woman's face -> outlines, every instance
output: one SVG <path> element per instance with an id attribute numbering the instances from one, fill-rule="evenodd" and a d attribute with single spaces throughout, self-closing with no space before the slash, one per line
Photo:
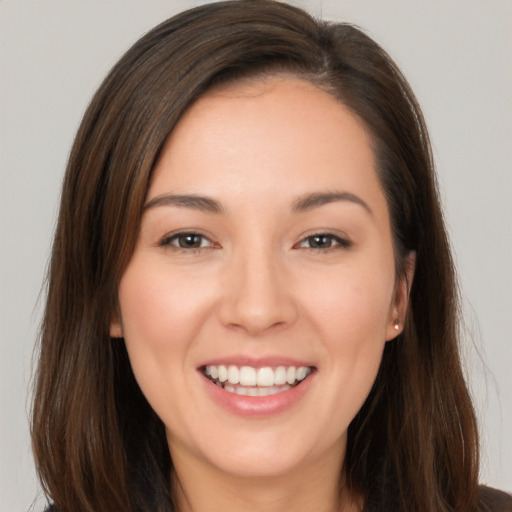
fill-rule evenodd
<path id="1" fill-rule="evenodd" d="M 120 320 L 111 324 L 111 335 L 124 337 L 135 376 L 146 398 L 164 423 L 175 466 L 199 467 L 245 476 L 282 475 L 302 467 L 338 468 L 344 454 L 347 428 L 368 395 L 379 368 L 384 344 L 398 334 L 394 319 L 403 318 L 407 294 L 405 284 L 396 280 L 389 213 L 377 176 L 369 138 L 361 121 L 331 96 L 308 83 L 294 78 L 276 78 L 259 83 L 238 85 L 209 93 L 192 105 L 169 138 L 156 166 L 143 215 L 139 240 L 119 287 Z"/>

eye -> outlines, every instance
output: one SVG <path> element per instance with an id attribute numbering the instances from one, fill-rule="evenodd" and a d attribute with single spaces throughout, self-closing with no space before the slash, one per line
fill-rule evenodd
<path id="1" fill-rule="evenodd" d="M 202 234 L 190 232 L 182 232 L 166 237 L 160 242 L 160 246 L 171 246 L 180 249 L 186 249 L 195 250 L 214 246 L 213 242 L 208 238 Z"/>
<path id="2" fill-rule="evenodd" d="M 319 250 L 325 250 L 339 248 L 346 248 L 350 247 L 351 243 L 347 240 L 340 237 L 336 235 L 328 233 L 319 233 L 307 237 L 301 241 L 298 245 L 299 248 L 303 248 Z"/>

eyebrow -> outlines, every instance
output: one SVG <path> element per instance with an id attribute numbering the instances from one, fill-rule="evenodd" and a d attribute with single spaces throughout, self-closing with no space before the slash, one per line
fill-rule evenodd
<path id="1" fill-rule="evenodd" d="M 174 206 L 176 207 L 193 209 L 209 213 L 220 214 L 224 212 L 224 209 L 220 203 L 214 199 L 202 196 L 192 195 L 162 195 L 154 198 L 144 205 L 143 211 L 147 211 L 149 209 L 160 206 Z"/>
<path id="2" fill-rule="evenodd" d="M 322 193 L 313 193 L 302 196 L 295 201 L 292 207 L 292 212 L 297 213 L 304 212 L 333 202 L 342 201 L 347 201 L 362 206 L 370 215 L 374 214 L 366 202 L 358 196 L 354 194 L 346 192 L 324 192 Z"/>
<path id="3" fill-rule="evenodd" d="M 165 194 L 154 198 L 144 205 L 143 211 L 160 206 L 172 206 L 193 209 L 208 213 L 221 214 L 225 212 L 221 203 L 214 199 L 207 197 L 190 194 L 182 195 Z M 354 194 L 346 192 L 319 192 L 304 195 L 298 198 L 293 204 L 291 209 L 292 213 L 299 213 L 311 210 L 333 202 L 342 201 L 347 201 L 359 205 L 365 209 L 369 214 L 373 215 L 372 211 L 365 201 L 358 196 Z"/>

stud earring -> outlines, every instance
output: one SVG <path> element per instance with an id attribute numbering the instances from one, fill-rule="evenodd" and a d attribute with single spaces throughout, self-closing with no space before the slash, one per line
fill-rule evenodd
<path id="1" fill-rule="evenodd" d="M 398 319 L 397 318 L 394 322 L 394 328 L 397 332 L 400 328 L 400 324 Z"/>

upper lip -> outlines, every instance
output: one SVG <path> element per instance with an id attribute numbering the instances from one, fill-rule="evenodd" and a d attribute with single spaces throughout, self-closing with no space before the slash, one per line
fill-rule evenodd
<path id="1" fill-rule="evenodd" d="M 224 357 L 218 357 L 202 362 L 198 367 L 198 369 L 213 365 L 226 365 L 224 366 L 234 365 L 239 367 L 244 366 L 248 366 L 256 368 L 269 367 L 275 368 L 281 366 L 290 367 L 288 366 L 301 367 L 313 367 L 310 361 L 300 360 L 292 357 L 280 356 L 275 356 L 253 357 L 245 355 L 231 355 Z"/>

